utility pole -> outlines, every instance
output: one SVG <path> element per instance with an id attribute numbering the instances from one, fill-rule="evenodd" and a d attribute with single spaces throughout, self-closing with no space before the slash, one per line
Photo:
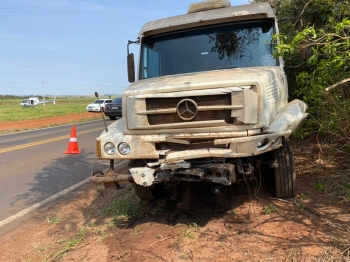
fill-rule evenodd
<path id="1" fill-rule="evenodd" d="M 44 99 L 44 92 L 45 94 L 44 87 L 44 82 L 42 82 L 43 86 L 43 101 Z"/>

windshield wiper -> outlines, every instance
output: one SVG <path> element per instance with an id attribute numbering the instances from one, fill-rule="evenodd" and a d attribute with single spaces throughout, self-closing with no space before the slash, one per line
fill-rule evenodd
<path id="1" fill-rule="evenodd" d="M 238 68 L 240 67 L 230 66 L 224 66 L 226 67 L 216 68 L 219 69 L 227 69 Z"/>

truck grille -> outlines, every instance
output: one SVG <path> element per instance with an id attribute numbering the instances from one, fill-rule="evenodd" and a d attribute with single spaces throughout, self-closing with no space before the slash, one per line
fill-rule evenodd
<path id="1" fill-rule="evenodd" d="M 197 96 L 190 97 L 186 97 L 194 100 L 197 104 L 197 106 L 218 106 L 231 105 L 231 94 L 225 94 L 221 95 Z M 209 110 L 207 111 L 200 111 L 196 116 L 191 122 L 202 121 L 223 120 L 227 123 L 232 123 L 234 118 L 231 118 L 231 110 Z M 178 104 L 184 97 L 178 97 L 174 98 L 146 98 L 146 109 L 149 110 L 176 108 Z M 176 113 L 158 114 L 148 114 L 147 116 L 149 124 L 151 125 L 168 124 L 186 122 L 183 120 Z"/>

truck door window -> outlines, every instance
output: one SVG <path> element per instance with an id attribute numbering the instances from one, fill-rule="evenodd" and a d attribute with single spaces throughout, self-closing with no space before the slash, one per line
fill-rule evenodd
<path id="1" fill-rule="evenodd" d="M 143 50 L 143 59 L 141 75 L 144 76 L 141 78 L 148 78 L 160 76 L 160 62 L 159 53 L 153 49 L 144 47 Z"/>

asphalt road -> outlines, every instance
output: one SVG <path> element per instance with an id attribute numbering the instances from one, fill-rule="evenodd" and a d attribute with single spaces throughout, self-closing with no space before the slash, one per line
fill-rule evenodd
<path id="1" fill-rule="evenodd" d="M 108 161 L 99 161 L 95 155 L 95 145 L 96 137 L 103 131 L 104 127 L 102 120 L 75 124 L 77 134 L 78 146 L 81 151 L 81 154 L 65 154 L 65 151 L 68 147 L 69 139 L 73 125 L 62 126 L 37 130 L 4 135 L 0 135 L 0 221 L 1 221 L 53 195 L 90 177 L 90 172 L 94 170 L 103 170 L 108 168 Z M 107 125 L 112 123 L 112 121 L 107 121 Z"/>

